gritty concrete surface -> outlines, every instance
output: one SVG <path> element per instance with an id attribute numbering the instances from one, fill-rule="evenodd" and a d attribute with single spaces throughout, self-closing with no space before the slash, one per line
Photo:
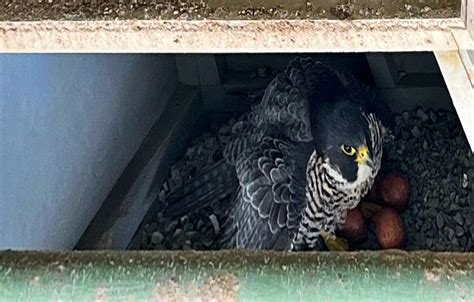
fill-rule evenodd
<path id="1" fill-rule="evenodd" d="M 275 19 L 370 19 L 393 18 L 454 18 L 460 16 L 461 0 L 439 0 L 412 1 L 398 0 L 381 2 L 377 0 L 354 1 L 318 0 L 297 0 L 293 1 L 259 0 L 254 1 L 240 0 L 171 1 L 155 0 L 121 0 L 117 1 L 75 0 L 64 1 L 56 0 L 41 0 L 29 1 L 27 5 L 22 1 L 16 1 L 6 0 L 0 8 L 0 20 L 22 21 L 55 20 L 125 20 L 135 19 L 148 20 L 154 19 L 165 20 L 248 20 Z"/>
<path id="2" fill-rule="evenodd" d="M 0 52 L 98 52 L 127 53 L 131 52 L 162 53 L 222 53 L 315 52 L 419 51 L 457 50 L 458 46 L 452 32 L 457 31 L 465 32 L 463 22 L 458 19 L 431 19 L 411 20 L 390 19 L 388 20 L 355 20 L 351 22 L 336 20 L 276 20 L 254 21 L 170 21 L 148 20 L 98 21 L 54 21 L 32 22 L 0 22 Z"/>

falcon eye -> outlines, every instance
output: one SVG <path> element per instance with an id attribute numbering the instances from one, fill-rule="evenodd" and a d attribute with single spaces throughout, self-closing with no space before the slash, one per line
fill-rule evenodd
<path id="1" fill-rule="evenodd" d="M 345 145 L 341 145 L 341 150 L 347 155 L 352 156 L 356 153 L 356 149 L 353 147 Z"/>

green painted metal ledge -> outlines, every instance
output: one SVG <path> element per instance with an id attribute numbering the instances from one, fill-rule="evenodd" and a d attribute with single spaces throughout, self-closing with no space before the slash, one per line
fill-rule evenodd
<path id="1" fill-rule="evenodd" d="M 0 255 L 0 301 L 31 300 L 142 301 L 314 301 L 471 301 L 474 297 L 474 253 L 462 253 L 404 252 L 400 251 L 335 253 L 291 253 L 224 251 L 215 252 L 97 251 L 53 253 L 47 252 L 22 252 L 2 251 Z"/>

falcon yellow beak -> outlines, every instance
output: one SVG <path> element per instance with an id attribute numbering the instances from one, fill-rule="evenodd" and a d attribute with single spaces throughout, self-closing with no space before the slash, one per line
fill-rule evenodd
<path id="1" fill-rule="evenodd" d="M 362 145 L 357 148 L 357 153 L 356 162 L 360 163 L 361 164 L 366 164 L 368 160 L 369 155 L 369 151 L 367 146 L 366 145 Z"/>

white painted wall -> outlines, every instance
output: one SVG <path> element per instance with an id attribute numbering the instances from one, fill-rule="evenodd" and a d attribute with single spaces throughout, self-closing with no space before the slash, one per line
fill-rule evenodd
<path id="1" fill-rule="evenodd" d="M 175 63 L 173 56 L 143 55 L 76 55 L 60 54 L 38 55 L 5 55 L 0 55 L 0 249 L 48 249 L 57 250 L 73 248 L 76 243 L 139 146 L 142 140 L 163 109 L 177 83 Z"/>

